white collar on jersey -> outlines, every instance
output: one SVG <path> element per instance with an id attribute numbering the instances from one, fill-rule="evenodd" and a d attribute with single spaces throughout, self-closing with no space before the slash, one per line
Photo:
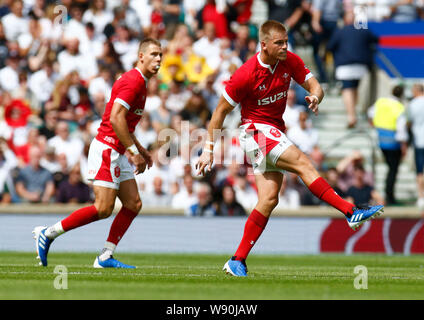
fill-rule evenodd
<path id="1" fill-rule="evenodd" d="M 148 78 L 146 77 L 138 67 L 134 68 L 139 72 L 144 79 L 146 84 L 146 88 L 147 86 Z"/>
<path id="2" fill-rule="evenodd" d="M 273 69 L 270 65 L 264 63 L 260 58 L 260 51 L 257 55 L 257 58 L 260 65 L 265 68 L 269 69 L 272 74 L 274 73 L 279 62 L 279 59 L 277 62 L 274 67 Z"/>

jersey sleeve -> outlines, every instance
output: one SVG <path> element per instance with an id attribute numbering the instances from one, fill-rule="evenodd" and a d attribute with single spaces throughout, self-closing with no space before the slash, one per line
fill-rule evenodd
<path id="1" fill-rule="evenodd" d="M 113 103 L 117 102 L 119 103 L 127 109 L 129 110 L 136 105 L 136 98 L 139 93 L 137 87 L 130 83 L 126 81 L 121 84 L 117 89 L 117 93 L 115 99 Z"/>
<path id="2" fill-rule="evenodd" d="M 301 85 L 306 81 L 312 77 L 313 77 L 313 75 L 310 70 L 306 67 L 303 61 L 300 57 L 295 54 L 291 53 L 289 66 L 291 71 L 291 76 L 297 83 Z"/>
<path id="3" fill-rule="evenodd" d="M 233 74 L 228 82 L 225 87 L 223 93 L 224 98 L 235 108 L 243 99 L 249 90 L 247 87 L 249 77 L 244 68 L 241 67 L 237 70 Z"/>

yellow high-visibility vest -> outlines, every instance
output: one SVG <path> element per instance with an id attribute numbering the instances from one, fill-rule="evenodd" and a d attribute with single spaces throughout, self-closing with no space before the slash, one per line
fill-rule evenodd
<path id="1" fill-rule="evenodd" d="M 389 130 L 396 131 L 396 124 L 398 117 L 406 110 L 403 104 L 393 99 L 389 98 L 379 98 L 375 104 L 375 111 L 373 121 L 374 127 Z"/>

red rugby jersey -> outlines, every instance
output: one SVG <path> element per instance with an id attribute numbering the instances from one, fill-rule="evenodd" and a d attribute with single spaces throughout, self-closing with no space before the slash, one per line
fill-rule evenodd
<path id="1" fill-rule="evenodd" d="M 287 52 L 287 58 L 283 61 L 278 61 L 273 67 L 262 62 L 258 53 L 243 64 L 232 76 L 225 88 L 223 95 L 228 102 L 235 107 L 240 103 L 241 111 L 242 123 L 262 123 L 271 125 L 285 132 L 285 126 L 282 117 L 286 107 L 287 93 L 292 77 L 297 83 L 302 84 L 307 80 L 313 76 L 300 57 L 291 52 Z"/>
<path id="2" fill-rule="evenodd" d="M 130 133 L 134 132 L 135 128 L 142 116 L 144 110 L 147 91 L 147 79 L 137 67 L 125 73 L 119 78 L 115 82 L 112 88 L 111 97 L 105 108 L 105 109 L 96 139 L 110 146 L 117 151 L 122 154 L 125 152 L 125 148 L 116 135 L 110 122 L 110 117 L 113 104 L 117 102 L 129 110 L 126 117 L 128 128 Z"/>

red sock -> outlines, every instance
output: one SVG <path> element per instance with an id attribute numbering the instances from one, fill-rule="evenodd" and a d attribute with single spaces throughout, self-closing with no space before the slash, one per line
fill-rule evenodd
<path id="1" fill-rule="evenodd" d="M 309 189 L 315 196 L 329 204 L 340 211 L 346 216 L 350 216 L 352 213 L 354 205 L 347 201 L 341 198 L 328 183 L 326 180 L 319 176 L 309 187 Z"/>
<path id="2" fill-rule="evenodd" d="M 61 221 L 62 227 L 64 231 L 68 231 L 85 225 L 98 220 L 98 213 L 96 208 L 93 204 L 92 206 L 82 208 L 75 211 L 70 215 L 66 218 Z"/>
<path id="3" fill-rule="evenodd" d="M 136 213 L 124 207 L 122 207 L 122 208 L 118 213 L 115 218 L 111 226 L 111 227 L 107 241 L 113 243 L 117 245 L 129 227 L 133 220 L 137 215 L 139 213 Z"/>
<path id="4" fill-rule="evenodd" d="M 268 221 L 268 217 L 263 216 L 258 210 L 254 209 L 248 218 L 245 225 L 244 232 L 241 242 L 235 254 L 236 260 L 246 259 L 250 251 L 262 233 L 265 228 Z"/>

